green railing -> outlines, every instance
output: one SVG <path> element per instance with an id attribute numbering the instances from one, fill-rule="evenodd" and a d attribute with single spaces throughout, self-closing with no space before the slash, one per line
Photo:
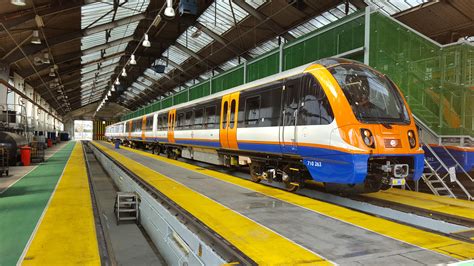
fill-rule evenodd
<path id="1" fill-rule="evenodd" d="M 363 62 L 367 54 L 369 65 L 386 74 L 401 88 L 414 114 L 439 135 L 473 135 L 474 107 L 474 47 L 468 44 L 442 46 L 417 33 L 393 19 L 376 12 L 370 13 L 370 24 L 366 28 L 365 21 L 369 20 L 366 13 L 360 11 L 299 38 L 261 56 L 170 96 L 122 117 L 125 120 L 199 98 L 299 66 L 322 58 L 341 55 L 345 57 Z M 365 32 L 369 32 L 368 47 L 364 56 Z"/>
<path id="2" fill-rule="evenodd" d="M 439 135 L 473 135 L 474 93 L 474 47 L 468 44 L 458 44 L 447 46 L 442 46 L 420 35 L 398 22 L 379 13 L 373 13 L 371 17 L 370 34 L 370 57 L 369 65 L 386 74 L 401 88 L 414 114 Z"/>

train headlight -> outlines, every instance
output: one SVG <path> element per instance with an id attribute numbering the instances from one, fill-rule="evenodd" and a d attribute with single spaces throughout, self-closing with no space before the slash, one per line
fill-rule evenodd
<path id="1" fill-rule="evenodd" d="M 371 148 L 375 148 L 374 137 L 371 132 L 370 130 L 366 129 L 361 129 L 361 133 L 362 137 L 363 140 L 365 145 Z"/>
<path id="2" fill-rule="evenodd" d="M 415 148 L 416 144 L 416 139 L 415 134 L 413 130 L 409 130 L 407 134 L 408 135 L 408 139 L 410 147 L 411 148 Z"/>

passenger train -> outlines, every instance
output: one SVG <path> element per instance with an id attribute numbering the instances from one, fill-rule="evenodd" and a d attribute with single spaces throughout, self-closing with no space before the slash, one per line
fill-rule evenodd
<path id="1" fill-rule="evenodd" d="M 312 180 L 323 183 L 327 190 L 360 193 L 372 192 L 404 184 L 406 180 L 418 180 L 422 174 L 425 156 L 419 144 L 417 129 L 410 110 L 401 92 L 389 78 L 373 69 L 356 61 L 336 58 L 328 58 L 194 100 L 126 121 L 120 122 L 107 127 L 105 136 L 110 140 L 119 140 L 124 144 L 146 147 L 175 159 L 181 157 L 229 167 L 248 165 L 252 181 L 258 182 L 262 180 L 283 182 L 288 190 L 294 191 L 308 180 Z"/>

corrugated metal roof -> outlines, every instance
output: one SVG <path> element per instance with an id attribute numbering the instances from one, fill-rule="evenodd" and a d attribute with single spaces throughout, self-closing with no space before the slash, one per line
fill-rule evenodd
<path id="1" fill-rule="evenodd" d="M 100 25 L 106 23 L 135 15 L 144 12 L 148 6 L 150 0 L 119 0 L 118 7 L 114 10 L 114 0 L 107 0 L 86 5 L 81 8 L 81 28 L 84 29 Z M 139 22 L 133 22 L 122 26 L 116 27 L 110 30 L 108 39 L 105 31 L 86 36 L 81 39 L 81 50 L 84 50 L 132 35 L 137 27 Z M 85 67 L 81 70 L 81 74 L 84 74 L 81 79 L 83 81 L 95 76 L 102 76 L 105 74 L 112 74 L 120 59 L 117 57 L 103 62 Z M 99 80 L 93 80 L 83 84 L 82 88 L 89 87 L 93 88 L 93 94 L 89 92 L 82 94 L 82 100 L 83 104 L 92 98 L 91 95 L 98 95 L 102 94 L 107 87 L 109 79 L 103 77 Z M 123 43 L 119 45 L 105 49 L 101 52 L 97 52 L 81 57 L 81 62 L 84 64 L 119 52 L 123 52 L 129 43 Z"/>
<path id="2" fill-rule="evenodd" d="M 417 6 L 424 3 L 431 1 L 429 0 L 387 0 L 383 1 L 365 0 L 365 3 L 375 9 L 379 10 L 387 15 L 392 15 L 403 11 Z"/>
<path id="3" fill-rule="evenodd" d="M 341 4 L 336 7 L 327 11 L 316 17 L 312 19 L 289 31 L 289 33 L 298 38 L 299 37 L 307 34 L 330 23 L 340 19 L 346 16 L 345 11 L 345 4 Z M 351 14 L 358 9 L 356 7 L 349 3 L 349 14 Z"/>
<path id="4" fill-rule="evenodd" d="M 178 37 L 177 42 L 193 51 L 193 52 L 197 52 L 212 42 L 213 40 L 210 36 L 193 26 L 190 26 Z"/>
<path id="5" fill-rule="evenodd" d="M 231 1 L 214 1 L 203 13 L 197 20 L 215 33 L 219 35 L 223 34 L 243 19 L 249 15 L 249 14 L 236 4 Z M 214 41 L 212 37 L 193 26 L 189 26 L 177 39 L 177 42 L 194 52 L 197 53 L 205 47 Z M 162 54 L 163 58 L 167 57 L 173 62 L 180 65 L 190 58 L 191 56 L 175 46 L 171 46 Z M 147 69 L 145 72 L 147 76 L 155 80 L 159 80 L 163 75 L 157 74 L 151 69 Z M 239 63 L 235 63 L 239 60 L 235 59 L 222 65 L 221 68 L 225 70 L 235 67 Z M 266 3 L 266 0 L 253 0 L 248 2 L 252 7 L 257 8 Z M 168 64 L 165 69 L 165 73 L 168 73 L 174 69 L 174 67 Z M 158 61 L 157 63 L 166 65 L 166 62 Z M 210 77 L 210 71 L 209 74 L 202 75 L 202 77 Z M 151 86 L 151 82 L 145 84 Z M 188 85 L 193 83 L 191 80 Z"/>
<path id="6" fill-rule="evenodd" d="M 230 1 L 215 1 L 203 13 L 198 19 L 199 22 L 211 30 L 219 35 L 221 35 L 227 31 L 244 18 L 249 15 L 246 11 L 236 4 Z M 248 1 L 255 9 L 266 2 L 266 1 L 254 0 L 256 1 Z M 235 16 L 235 21 L 234 18 L 233 13 Z"/>

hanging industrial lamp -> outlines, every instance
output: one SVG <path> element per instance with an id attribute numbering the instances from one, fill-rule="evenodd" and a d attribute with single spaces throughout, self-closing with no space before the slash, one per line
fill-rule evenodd
<path id="1" fill-rule="evenodd" d="M 130 64 L 132 65 L 136 65 L 137 63 L 135 57 L 135 55 L 133 54 L 131 55 Z"/>
<path id="2" fill-rule="evenodd" d="M 39 37 L 39 31 L 37 30 L 33 30 L 31 41 L 32 44 L 41 44 L 41 39 Z"/>
<path id="3" fill-rule="evenodd" d="M 11 4 L 18 6 L 24 6 L 26 5 L 26 1 L 24 0 L 11 0 Z"/>
<path id="4" fill-rule="evenodd" d="M 148 34 L 145 34 L 144 37 L 144 41 L 143 39 L 142 46 L 145 47 L 151 47 L 151 44 L 148 37 Z"/>
<path id="5" fill-rule="evenodd" d="M 172 5 L 173 5 L 173 0 L 167 0 L 166 3 L 167 3 L 167 7 L 165 8 L 164 15 L 168 18 L 174 18 L 175 16 L 175 12 Z"/>
<path id="6" fill-rule="evenodd" d="M 127 77 L 126 69 L 124 67 L 122 70 L 121 76 L 123 77 Z"/>
<path id="7" fill-rule="evenodd" d="M 50 70 L 49 76 L 51 77 L 55 77 L 56 75 L 54 67 L 51 67 Z"/>

